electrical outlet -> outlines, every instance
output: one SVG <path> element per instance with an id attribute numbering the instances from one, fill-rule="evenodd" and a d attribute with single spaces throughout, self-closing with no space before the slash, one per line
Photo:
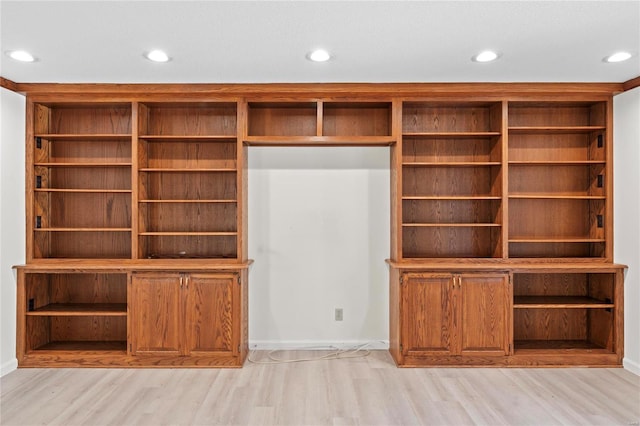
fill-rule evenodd
<path id="1" fill-rule="evenodd" d="M 335 321 L 343 321 L 343 309 L 341 308 L 336 308 L 334 313 L 334 317 Z"/>

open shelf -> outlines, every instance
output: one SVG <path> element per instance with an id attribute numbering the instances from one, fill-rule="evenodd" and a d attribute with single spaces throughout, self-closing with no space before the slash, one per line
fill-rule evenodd
<path id="1" fill-rule="evenodd" d="M 391 128 L 391 102 L 325 102 L 322 103 L 323 110 L 322 131 L 322 136 L 337 137 L 389 137 L 392 135 Z"/>
<path id="2" fill-rule="evenodd" d="M 72 347 L 84 351 L 126 351 L 127 325 L 127 273 L 35 273 L 26 275 L 25 289 L 26 313 L 26 352 L 48 350 L 68 350 Z"/>
<path id="3" fill-rule="evenodd" d="M 117 230 L 91 229 L 89 230 L 72 230 L 58 231 L 54 230 L 34 232 L 34 258 L 39 259 L 51 258 L 62 259 L 127 259 L 131 257 L 131 229 Z"/>
<path id="4" fill-rule="evenodd" d="M 344 145 L 373 146 L 386 146 L 396 142 L 392 134 L 391 102 L 347 102 L 325 101 L 310 101 L 308 102 L 248 102 L 248 125 L 245 143 L 256 146 L 321 146 Z"/>
<path id="5" fill-rule="evenodd" d="M 125 355 L 127 343 L 126 340 L 118 340 L 116 341 L 55 341 L 47 343 L 31 350 L 29 352 L 33 351 L 38 353 L 49 352 L 59 352 L 92 353 L 98 353 L 105 356 L 110 354 L 115 355 Z"/>
<path id="6" fill-rule="evenodd" d="M 197 259 L 204 258 L 218 259 L 237 258 L 237 233 L 157 233 L 139 236 L 140 258 L 155 259 L 188 259 L 193 258 Z"/>
<path id="7" fill-rule="evenodd" d="M 440 225 L 442 226 L 418 227 L 403 226 L 402 232 L 403 252 L 404 258 L 486 258 L 501 257 L 501 226 L 456 226 Z"/>
<path id="8" fill-rule="evenodd" d="M 320 136 L 317 129 L 318 119 L 318 109 L 316 102 L 249 102 L 248 107 L 248 136 Z"/>
<path id="9" fill-rule="evenodd" d="M 52 303 L 26 313 L 27 316 L 127 316 L 127 308 L 126 303 Z"/>
<path id="10" fill-rule="evenodd" d="M 126 135 L 131 135 L 132 129 L 132 112 L 130 103 L 112 103 L 108 102 L 82 103 L 57 103 L 39 103 L 34 105 L 34 134 L 39 135 L 59 135 L 66 138 L 70 135 L 77 135 L 77 138 L 85 138 L 94 136 L 98 138 L 103 138 L 110 134 L 121 139 Z"/>
<path id="11" fill-rule="evenodd" d="M 140 140 L 138 147 L 139 166 L 141 171 L 146 170 L 236 170 L 237 143 L 235 139 L 231 140 L 226 139 L 216 142 L 186 139 L 177 140 L 161 141 Z"/>
<path id="12" fill-rule="evenodd" d="M 427 167 L 403 167 L 402 193 L 403 197 L 422 196 L 489 197 L 501 195 L 501 166 L 476 166 L 455 167 L 434 165 Z"/>
<path id="13" fill-rule="evenodd" d="M 205 140 L 214 140 L 220 137 L 229 138 L 235 138 L 237 134 L 237 108 L 235 102 L 157 102 L 140 104 L 139 111 L 139 133 L 148 139 L 157 136 L 159 140 L 169 140 L 165 137 L 185 136 L 190 137 L 205 137 Z"/>
<path id="14" fill-rule="evenodd" d="M 402 127 L 402 189 L 401 200 L 402 223 L 402 258 L 485 258 L 502 257 L 502 211 L 501 207 L 502 191 L 502 102 L 419 102 L 403 102 Z"/>
<path id="15" fill-rule="evenodd" d="M 616 297 L 615 290 L 615 273 L 575 273 L 514 273 L 513 283 L 514 305 L 514 330 L 515 350 L 537 350 L 602 349 L 609 353 L 614 351 L 612 331 L 613 327 Z"/>
<path id="16" fill-rule="evenodd" d="M 570 352 L 577 353 L 582 352 L 592 354 L 609 354 L 613 351 L 587 340 L 573 339 L 569 340 L 514 340 L 514 352 L 516 355 L 525 354 L 529 352 L 541 354 L 546 353 L 556 355 L 563 352 Z"/>
<path id="17" fill-rule="evenodd" d="M 212 200 L 221 199 L 226 200 L 237 199 L 237 174 L 230 171 L 156 171 L 154 172 L 140 172 L 139 177 L 139 197 L 144 200 Z"/>
<path id="18" fill-rule="evenodd" d="M 575 101 L 577 102 L 565 101 L 538 102 L 536 101 L 524 101 L 520 102 L 509 102 L 509 129 L 518 128 L 536 129 L 551 128 L 583 128 L 591 130 L 593 128 L 602 129 L 606 124 L 606 106 L 604 102 Z"/>
<path id="19" fill-rule="evenodd" d="M 605 301 L 586 296 L 541 296 L 514 296 L 514 309 L 518 309 L 523 308 L 528 309 L 532 309 L 536 308 L 541 309 L 568 309 L 591 308 L 613 308 L 614 306 L 611 301 Z"/>
<path id="20" fill-rule="evenodd" d="M 477 225 L 488 226 L 500 226 L 501 222 L 501 212 L 499 199 L 404 199 L 402 202 L 403 222 L 403 226 L 411 226 L 414 224 L 443 224 L 469 226 Z"/>
<path id="21" fill-rule="evenodd" d="M 606 129 L 604 126 L 510 126 L 508 130 L 510 134 L 565 134 L 588 133 L 602 131 Z"/>
<path id="22" fill-rule="evenodd" d="M 499 101 L 494 103 L 482 102 L 403 102 L 402 133 L 407 135 L 430 133 L 446 134 L 451 133 L 460 133 L 464 134 L 479 133 L 483 136 L 493 136 L 501 130 L 502 105 Z"/>

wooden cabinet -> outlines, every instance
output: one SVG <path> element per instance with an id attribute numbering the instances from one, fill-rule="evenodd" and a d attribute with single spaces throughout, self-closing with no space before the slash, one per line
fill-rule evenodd
<path id="1" fill-rule="evenodd" d="M 500 365 L 504 366 L 579 365 L 620 366 L 623 353 L 623 265 L 613 265 L 612 94 L 621 87 L 604 84 L 528 84 L 130 85 L 29 85 L 27 91 L 26 180 L 26 265 L 18 267 L 18 360 L 20 366 L 240 366 L 247 355 L 248 211 L 248 157 L 251 146 L 386 146 L 390 155 L 390 350 L 398 365 Z"/>
<path id="2" fill-rule="evenodd" d="M 406 273 L 401 276 L 402 305 L 401 310 L 402 326 L 401 349 L 403 357 L 431 357 L 436 361 L 438 357 L 463 356 L 504 356 L 509 354 L 511 313 L 509 275 L 505 273 L 465 273 L 461 274 L 441 273 Z"/>
<path id="3" fill-rule="evenodd" d="M 238 304 L 239 292 L 239 276 L 230 274 L 182 273 L 135 273 L 132 278 L 130 291 L 131 333 L 131 354 L 136 355 L 152 354 L 185 355 L 205 355 L 219 352 L 237 354 L 239 344 L 238 337 L 238 320 L 234 320 L 234 305 Z"/>

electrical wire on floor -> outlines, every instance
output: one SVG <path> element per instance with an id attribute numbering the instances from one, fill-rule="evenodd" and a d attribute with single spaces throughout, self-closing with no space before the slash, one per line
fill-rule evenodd
<path id="1" fill-rule="evenodd" d="M 368 342 L 363 344 L 355 346 L 351 348 L 341 349 L 332 346 L 324 347 L 313 347 L 290 349 L 277 349 L 269 351 L 267 355 L 269 359 L 261 360 L 256 360 L 252 359 L 252 356 L 257 350 L 251 350 L 247 358 L 250 363 L 259 364 L 279 364 L 303 362 L 308 362 L 326 360 L 332 360 L 352 358 L 364 358 L 370 356 L 371 350 L 366 348 L 375 342 Z M 329 353 L 313 357 L 289 359 L 278 358 L 275 354 L 286 351 L 288 352 L 293 350 L 297 351 L 304 350 L 327 350 Z"/>

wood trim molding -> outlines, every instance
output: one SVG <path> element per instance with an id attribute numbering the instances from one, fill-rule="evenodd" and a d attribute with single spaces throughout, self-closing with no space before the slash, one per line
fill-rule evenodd
<path id="1" fill-rule="evenodd" d="M 0 87 L 16 92 L 19 92 L 17 83 L 14 82 L 8 79 L 1 77 L 0 78 Z"/>
<path id="2" fill-rule="evenodd" d="M 529 96 L 562 94 L 565 99 L 569 96 L 596 95 L 610 96 L 623 91 L 623 83 L 319 83 L 315 84 L 303 83 L 251 84 L 90 84 L 16 83 L 17 89 L 30 95 L 56 95 L 59 100 L 61 95 L 76 96 L 88 95 L 94 99 L 98 96 L 112 97 L 123 96 L 138 96 L 142 98 L 151 98 L 155 96 L 174 95 L 185 98 L 210 96 L 217 97 L 281 98 L 285 100 L 289 97 L 328 97 L 341 99 L 352 97 L 388 98 L 393 97 L 432 98 L 457 96 L 468 97 L 492 97 L 497 99 L 507 96 Z"/>
<path id="3" fill-rule="evenodd" d="M 640 76 L 638 76 L 623 83 L 623 90 L 626 91 L 631 90 L 635 88 L 640 86 Z"/>

